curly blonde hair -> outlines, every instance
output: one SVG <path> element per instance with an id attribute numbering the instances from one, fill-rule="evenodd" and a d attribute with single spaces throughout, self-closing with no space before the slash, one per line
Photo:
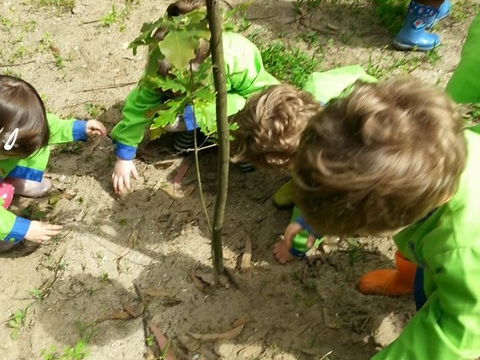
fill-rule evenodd
<path id="1" fill-rule="evenodd" d="M 461 119 L 454 104 L 444 92 L 410 78 L 392 80 L 377 84 L 365 84 L 357 86 L 350 96 L 329 103 L 322 113 L 312 118 L 302 135 L 294 164 L 295 201 L 308 223 L 316 232 L 331 235 L 376 235 L 400 229 L 419 220 L 431 211 L 445 202 L 456 192 L 466 159 L 466 146 Z"/>
<path id="2" fill-rule="evenodd" d="M 236 162 L 244 161 L 253 163 L 258 166 L 265 167 L 287 169 L 294 157 L 302 131 L 306 125 L 309 118 L 321 110 L 321 104 L 315 100 L 311 94 L 287 84 L 282 84 L 269 87 L 249 97 L 244 108 L 230 119 L 238 124 L 238 129 L 233 132 L 234 139 L 231 144 L 231 161 Z"/>

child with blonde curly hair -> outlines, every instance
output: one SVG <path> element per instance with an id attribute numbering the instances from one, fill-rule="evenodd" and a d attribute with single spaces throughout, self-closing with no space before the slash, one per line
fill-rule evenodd
<path id="1" fill-rule="evenodd" d="M 279 169 L 288 173 L 292 167 L 292 163 L 296 153 L 301 134 L 311 117 L 322 111 L 324 105 L 332 99 L 346 95 L 350 90 L 352 85 L 357 81 L 370 82 L 376 82 L 375 78 L 368 75 L 358 64 L 334 69 L 328 71 L 311 73 L 302 90 L 288 84 L 283 84 L 271 86 L 249 97 L 244 108 L 232 117 L 232 121 L 238 123 L 238 129 L 233 132 L 234 139 L 231 144 L 232 161 L 250 162 L 263 167 Z M 314 245 L 315 239 L 311 238 L 309 243 L 307 233 L 303 232 L 296 236 L 292 244 L 286 245 L 285 241 L 279 241 L 274 248 L 274 254 L 278 261 L 283 264 L 297 258 L 303 258 L 310 247 Z M 280 208 L 285 208 L 293 206 L 293 192 L 292 183 L 290 180 L 274 194 L 273 200 L 275 205 Z M 298 209 L 293 208 L 292 221 L 298 217 Z M 320 244 L 320 238 L 315 244 Z"/>

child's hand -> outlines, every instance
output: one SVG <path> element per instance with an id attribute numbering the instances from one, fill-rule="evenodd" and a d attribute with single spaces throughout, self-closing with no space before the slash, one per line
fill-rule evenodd
<path id="1" fill-rule="evenodd" d="M 86 126 L 86 130 L 87 136 L 97 135 L 98 136 L 105 137 L 107 133 L 105 126 L 100 122 L 96 120 L 88 120 Z"/>
<path id="2" fill-rule="evenodd" d="M 112 183 L 114 190 L 117 195 L 121 195 L 124 187 L 129 191 L 131 191 L 130 175 L 132 175 L 134 179 L 138 179 L 138 173 L 134 164 L 133 160 L 124 160 L 117 158 L 113 171 L 112 176 Z"/>
<path id="3" fill-rule="evenodd" d="M 42 243 L 49 240 L 53 236 L 58 235 L 64 226 L 56 225 L 44 222 L 35 221 L 31 221 L 29 228 L 25 236 L 25 239 L 36 243 Z"/>

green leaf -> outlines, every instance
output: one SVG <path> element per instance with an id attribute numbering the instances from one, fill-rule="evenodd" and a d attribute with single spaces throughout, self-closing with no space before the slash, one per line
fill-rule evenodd
<path id="1" fill-rule="evenodd" d="M 182 16 L 182 20 L 185 19 L 184 24 L 188 25 L 189 24 L 201 23 L 202 22 L 206 20 L 206 18 L 207 14 L 205 10 L 198 9 L 193 11 L 192 11 Z"/>
<path id="2" fill-rule="evenodd" d="M 163 105 L 166 105 L 166 108 L 158 112 L 158 116 L 153 120 L 153 123 L 150 128 L 152 130 L 169 125 L 174 123 L 177 115 L 182 113 L 186 103 L 188 99 L 185 98 L 181 99 L 170 100 Z"/>
<path id="3" fill-rule="evenodd" d="M 195 51 L 198 46 L 198 39 L 191 36 L 190 32 L 174 31 L 170 31 L 166 36 L 164 40 L 159 43 L 160 50 L 171 65 L 178 69 L 185 69 L 190 61 L 195 58 Z"/>
<path id="4" fill-rule="evenodd" d="M 9 319 L 8 325 L 9 327 L 14 328 L 18 327 L 18 325 L 17 321 L 16 321 L 12 319 L 10 321 Z"/>
<path id="5" fill-rule="evenodd" d="M 146 69 L 146 73 L 151 76 L 156 76 L 158 71 L 158 61 L 162 59 L 163 59 L 163 54 L 162 54 L 158 45 L 157 45 L 150 51 L 149 56 L 149 60 Z"/>
<path id="6" fill-rule="evenodd" d="M 213 88 L 211 87 L 206 87 L 199 89 L 193 93 L 193 97 L 206 102 L 214 102 L 216 99 L 216 94 Z"/>
<path id="7" fill-rule="evenodd" d="M 19 336 L 19 329 L 17 328 L 18 329 L 13 330 L 10 336 L 12 340 L 17 340 Z"/>
<path id="8" fill-rule="evenodd" d="M 171 90 L 175 92 L 179 92 L 184 93 L 186 92 L 186 88 L 180 83 L 176 79 L 172 79 L 168 77 L 164 77 L 158 76 L 155 77 L 151 76 L 146 76 L 142 81 L 142 85 L 146 86 L 150 88 L 158 88 L 164 90 Z"/>

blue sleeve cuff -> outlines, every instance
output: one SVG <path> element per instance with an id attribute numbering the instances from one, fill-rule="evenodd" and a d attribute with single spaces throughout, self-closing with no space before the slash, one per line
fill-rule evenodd
<path id="1" fill-rule="evenodd" d="M 86 141 L 88 138 L 86 130 L 87 122 L 82 120 L 74 120 L 72 131 L 73 135 L 73 141 Z"/>
<path id="2" fill-rule="evenodd" d="M 30 226 L 31 221 L 20 217 L 16 217 L 13 227 L 9 234 L 5 237 L 4 241 L 9 242 L 16 244 L 18 243 L 25 238 L 25 236 Z"/>
<path id="3" fill-rule="evenodd" d="M 298 216 L 294 221 L 301 225 L 303 229 L 307 231 L 311 234 L 315 235 L 316 238 L 321 238 L 322 236 L 315 233 L 312 229 L 305 221 L 305 220 L 303 216 Z"/>
<path id="4" fill-rule="evenodd" d="M 123 144 L 116 141 L 113 141 L 114 145 L 115 153 L 116 156 L 123 160 L 133 160 L 135 157 L 136 151 L 136 147 Z"/>

